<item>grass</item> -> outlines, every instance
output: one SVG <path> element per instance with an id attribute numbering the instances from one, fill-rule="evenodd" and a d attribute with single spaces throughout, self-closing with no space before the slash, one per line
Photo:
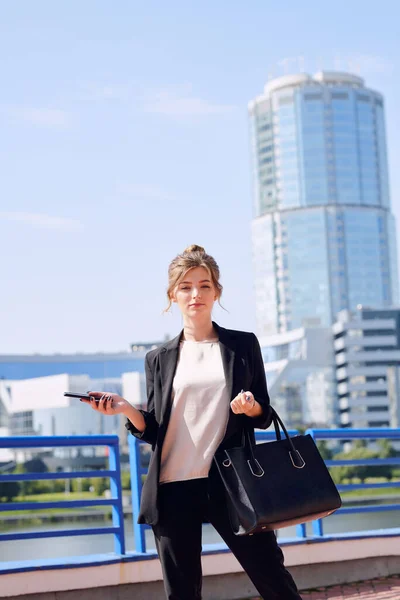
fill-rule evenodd
<path id="1" fill-rule="evenodd" d="M 359 498 L 372 496 L 395 495 L 400 496 L 400 485 L 399 487 L 381 488 L 370 488 L 366 487 L 362 489 L 353 490 L 347 491 L 341 491 L 340 494 L 343 498 Z"/>
<path id="2" fill-rule="evenodd" d="M 52 502 L 78 500 L 100 500 L 103 498 L 98 496 L 93 492 L 71 492 L 67 494 L 64 492 L 60 492 L 56 493 L 48 493 L 32 495 L 20 496 L 14 499 L 13 503 L 17 505 L 20 502 L 31 502 L 35 503 L 46 502 Z M 92 510 L 92 507 L 72 507 L 70 508 L 34 509 L 36 508 L 22 510 L 12 510 L 4 513 L 5 516 L 16 516 L 34 514 L 40 514 L 39 511 L 46 510 L 46 513 L 66 513 L 72 510 L 77 510 L 81 511 Z M 110 512 L 110 507 L 97 506 L 95 510 L 101 510 L 105 512 Z M 0 504 L 0 516 L 1 514 L 1 502 Z"/>
<path id="3" fill-rule="evenodd" d="M 86 492 L 71 492 L 65 495 L 65 492 L 47 493 L 33 495 L 19 496 L 12 501 L 16 505 L 20 502 L 34 502 L 32 503 L 80 500 L 100 500 L 103 498 L 90 491 Z M 399 487 L 381 488 L 370 488 L 366 487 L 357 490 L 345 491 L 340 492 L 342 498 L 349 498 L 353 499 L 366 497 L 387 495 L 400 496 L 400 485 Z M 46 510 L 46 514 L 67 513 L 75 508 L 32 509 L 26 510 L 18 510 L 17 505 L 16 509 L 2 513 L 6 516 L 19 516 L 33 514 L 40 516 L 42 510 Z M 94 508 L 107 514 L 111 511 L 110 507 L 99 506 Z M 93 510 L 93 507 L 82 507 L 74 510 L 84 511 Z M 374 483 L 384 482 L 384 480 L 374 479 L 367 482 Z M 1 501 L 0 503 L 0 524 L 1 522 Z"/>
<path id="4" fill-rule="evenodd" d="M 70 500 L 79 500 L 100 498 L 93 492 L 70 492 L 66 494 L 65 492 L 59 492 L 19 496 L 12 501 L 14 502 L 50 502 Z"/>

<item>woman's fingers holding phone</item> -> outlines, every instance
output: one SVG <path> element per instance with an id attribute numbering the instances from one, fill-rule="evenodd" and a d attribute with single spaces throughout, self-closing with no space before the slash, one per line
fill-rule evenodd
<path id="1" fill-rule="evenodd" d="M 93 409 L 94 409 L 104 414 L 113 415 L 118 413 L 122 413 L 124 409 L 128 402 L 115 393 L 105 392 L 95 392 L 89 391 L 87 395 L 91 396 L 91 400 L 82 400 L 91 405 Z"/>
<path id="2" fill-rule="evenodd" d="M 98 410 L 99 401 L 102 396 L 103 394 L 104 396 L 104 392 L 90 392 L 92 391 L 86 393 L 90 396 L 90 400 L 86 397 L 81 398 L 80 400 L 85 403 L 90 405 L 94 410 Z"/>
<path id="3" fill-rule="evenodd" d="M 104 413 L 109 414 L 113 412 L 113 401 L 112 394 L 107 393 L 103 393 L 98 403 L 98 409 L 99 411 Z"/>

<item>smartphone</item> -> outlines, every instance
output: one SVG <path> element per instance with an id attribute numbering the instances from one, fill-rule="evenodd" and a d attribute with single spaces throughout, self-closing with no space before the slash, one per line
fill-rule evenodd
<path id="1" fill-rule="evenodd" d="M 64 396 L 68 397 L 77 398 L 81 399 L 79 398 L 89 399 L 89 400 L 94 397 L 92 396 L 91 396 L 86 393 L 80 393 L 64 392 Z M 98 402 L 100 400 L 98 399 L 94 399 Z"/>

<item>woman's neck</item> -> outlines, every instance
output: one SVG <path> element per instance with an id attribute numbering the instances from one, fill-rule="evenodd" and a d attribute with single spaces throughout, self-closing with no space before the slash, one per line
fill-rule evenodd
<path id="1" fill-rule="evenodd" d="M 185 320 L 184 322 L 183 339 L 187 341 L 205 341 L 215 339 L 218 337 L 216 332 L 211 321 L 207 320 L 208 321 L 202 323 L 196 322 L 189 320 Z"/>

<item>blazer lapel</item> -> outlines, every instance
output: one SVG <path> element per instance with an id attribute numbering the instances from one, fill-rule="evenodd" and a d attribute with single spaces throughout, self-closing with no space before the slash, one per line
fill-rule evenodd
<path id="1" fill-rule="evenodd" d="M 213 323 L 213 327 L 217 330 L 220 343 L 221 352 L 226 382 L 226 385 L 228 393 L 229 401 L 233 400 L 234 380 L 234 368 L 236 344 L 235 339 L 226 329 L 221 327 L 214 322 Z"/>
<path id="2" fill-rule="evenodd" d="M 170 410 L 172 405 L 171 400 L 173 380 L 177 365 L 179 353 L 179 345 L 182 334 L 182 332 L 163 347 L 160 352 L 160 369 L 162 388 L 161 411 L 161 417 L 160 424 L 166 420 L 168 421 Z"/>

